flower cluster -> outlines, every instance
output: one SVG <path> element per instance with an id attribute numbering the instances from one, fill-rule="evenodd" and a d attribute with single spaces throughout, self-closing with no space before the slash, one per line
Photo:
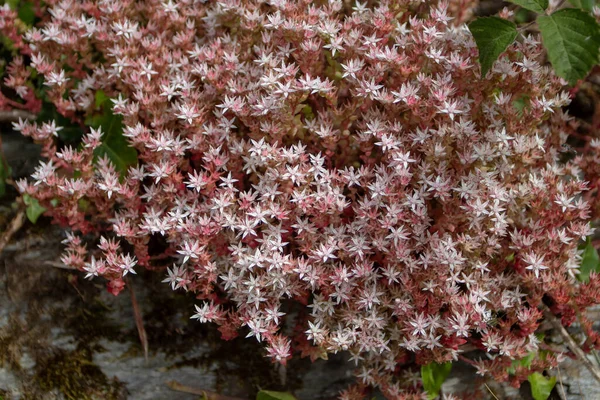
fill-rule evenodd
<path id="1" fill-rule="evenodd" d="M 98 95 L 110 97 L 113 118 L 123 122 L 123 141 L 137 152 L 137 164 L 128 166 L 113 144 L 115 134 L 108 125 L 89 127 L 78 146 L 64 143 L 57 123 L 19 121 L 14 128 L 42 143 L 45 158 L 29 182 L 19 181 L 20 191 L 38 199 L 55 221 L 81 233 L 100 233 L 98 249 L 88 250 L 79 235 L 68 235 L 64 262 L 85 271 L 88 277 L 103 276 L 115 295 L 125 286 L 123 277 L 145 268 L 164 271 L 172 289 L 194 292 L 200 301 L 192 318 L 218 324 L 225 339 L 242 332 L 264 344 L 269 358 L 284 364 L 295 351 L 315 359 L 331 352 L 348 351 L 356 363 L 359 387 L 376 386 L 390 399 L 409 397 L 419 392 L 407 375 L 414 365 L 457 360 L 467 344 L 485 352 L 488 357 L 474 362 L 481 373 L 518 384 L 528 373 L 507 373 L 512 361 L 537 350 L 543 303 L 568 326 L 579 311 L 600 299 L 600 279 L 593 273 L 589 284 L 578 284 L 578 242 L 591 233 L 589 204 L 581 196 L 587 189 L 576 163 L 565 161 L 563 145 L 574 126 L 561 108 L 570 102 L 562 80 L 541 62 L 542 47 L 537 36 L 528 36 L 511 46 L 482 79 L 474 40 L 463 22 L 468 1 L 436 2 L 382 0 L 375 5 L 340 1 L 174 0 L 105 0 L 85 1 L 48 1 L 50 17 L 24 35 L 31 55 L 28 66 L 16 60 L 15 75 L 34 70 L 44 78 L 44 93 L 61 115 L 80 125 L 99 113 Z M 557 362 L 550 354 L 530 367 L 541 371 Z M 600 344 L 597 336 L 589 336 L 591 348 Z"/>

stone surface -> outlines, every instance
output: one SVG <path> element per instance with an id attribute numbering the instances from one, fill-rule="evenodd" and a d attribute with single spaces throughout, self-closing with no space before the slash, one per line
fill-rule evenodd
<path id="1" fill-rule="evenodd" d="M 0 354 L 10 345 L 18 354 L 12 362 L 4 362 L 0 370 L 0 388 L 7 398 L 19 399 L 33 394 L 33 398 L 56 399 L 66 398 L 56 389 L 41 393 L 36 383 L 39 373 L 35 365 L 47 358 L 40 348 L 79 354 L 82 348 L 90 350 L 89 362 L 99 369 L 110 384 L 115 377 L 123 388 L 113 397 L 104 394 L 97 398 L 134 399 L 195 399 L 199 396 L 172 391 L 166 383 L 173 380 L 183 385 L 246 398 L 260 388 L 283 389 L 280 374 L 264 356 L 256 342 L 250 339 L 238 338 L 228 342 L 220 340 L 218 332 L 212 327 L 189 319 L 193 309 L 193 297 L 171 291 L 167 284 L 160 283 L 161 274 L 143 274 L 133 279 L 135 293 L 142 311 L 150 346 L 149 358 L 145 360 L 137 334 L 130 297 L 127 291 L 116 297 L 107 292 L 100 281 L 83 280 L 83 274 L 47 265 L 59 265 L 61 231 L 55 228 L 46 226 L 27 230 L 6 248 L 0 259 Z M 331 399 L 353 380 L 343 354 L 312 364 L 307 360 L 295 360 L 288 365 L 285 388 L 295 392 L 299 399 Z"/>

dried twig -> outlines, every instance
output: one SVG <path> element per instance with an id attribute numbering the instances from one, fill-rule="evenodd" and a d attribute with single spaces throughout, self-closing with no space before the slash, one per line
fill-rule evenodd
<path id="1" fill-rule="evenodd" d="M 488 383 L 484 383 L 484 385 L 490 393 L 495 400 L 499 400 L 497 396 L 496 396 L 492 390 L 487 384 Z"/>
<path id="2" fill-rule="evenodd" d="M 58 262 L 52 261 L 45 261 L 44 264 L 49 266 L 61 269 L 76 271 L 77 271 L 77 268 Z"/>
<path id="3" fill-rule="evenodd" d="M 166 384 L 171 390 L 203 396 L 208 400 L 247 400 L 242 398 L 222 395 L 214 392 L 192 387 L 186 386 L 175 381 L 170 381 Z"/>
<path id="4" fill-rule="evenodd" d="M 36 119 L 37 115 L 33 113 L 23 110 L 14 109 L 12 110 L 6 110 L 0 111 L 0 122 L 7 122 L 18 121 L 19 118 L 32 120 Z"/>
<path id="5" fill-rule="evenodd" d="M 564 327 L 558 319 L 547 309 L 545 315 L 546 313 L 546 319 L 550 321 L 554 327 L 565 341 L 569 349 L 574 353 L 578 360 L 582 362 L 596 380 L 600 383 L 600 369 L 591 362 L 587 357 L 583 351 L 577 344 Z"/>
<path id="6" fill-rule="evenodd" d="M 25 212 L 22 208 L 12 220 L 9 225 L 5 232 L 0 236 L 0 254 L 4 248 L 9 241 L 12 237 L 22 226 L 24 222 Z"/>
<path id="7" fill-rule="evenodd" d="M 143 321 L 142 315 L 135 295 L 133 287 L 129 279 L 125 277 L 125 281 L 129 290 L 134 313 L 134 315 L 140 341 L 144 352 L 144 356 L 146 361 L 148 360 L 148 341 L 146 331 L 144 326 Z"/>
<path id="8" fill-rule="evenodd" d="M 558 369 L 558 375 L 559 379 L 560 389 L 558 392 L 559 396 L 561 399 L 562 400 L 567 400 L 567 398 L 564 387 L 562 379 L 562 376 L 561 371 L 559 366 Z"/>

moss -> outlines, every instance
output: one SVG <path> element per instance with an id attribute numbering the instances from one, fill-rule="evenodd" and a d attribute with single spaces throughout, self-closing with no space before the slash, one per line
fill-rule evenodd
<path id="1" fill-rule="evenodd" d="M 56 397 L 70 399 L 125 399 L 124 385 L 115 379 L 109 379 L 92 361 L 92 354 L 103 350 L 97 343 L 99 339 L 106 337 L 114 341 L 118 336 L 120 327 L 108 317 L 108 308 L 96 300 L 99 289 L 92 284 L 76 286 L 66 271 L 52 269 L 46 270 L 29 266 L 23 268 L 13 260 L 8 260 L 5 265 L 13 265 L 10 271 L 4 270 L 1 278 L 6 288 L 11 288 L 12 299 L 16 308 L 8 317 L 7 323 L 0 328 L 0 365 L 11 370 L 20 384 L 19 390 L 23 400 L 51 399 Z M 52 345 L 52 328 L 61 327 L 64 333 L 75 338 L 76 350 L 68 350 Z M 29 368 L 21 364 L 24 354 L 32 360 L 33 367 Z"/>
<path id="2" fill-rule="evenodd" d="M 80 400 L 104 399 L 109 400 L 122 398 L 123 384 L 116 380 L 110 381 L 99 368 L 92 361 L 92 349 L 80 346 L 74 350 L 70 351 L 54 348 L 43 355 L 38 353 L 35 369 L 35 380 L 41 389 L 47 392 L 57 388 L 67 399 Z"/>
<path id="3" fill-rule="evenodd" d="M 24 400 L 48 398 L 46 393 L 56 390 L 64 395 L 68 399 L 123 399 L 124 387 L 117 379 L 109 380 L 92 361 L 92 354 L 101 350 L 98 346 L 91 343 L 81 344 L 74 350 L 65 350 L 48 344 L 48 339 L 49 330 L 44 326 L 48 321 L 41 321 L 37 324 L 28 324 L 29 314 L 34 313 L 35 308 L 31 308 L 25 320 L 13 315 L 9 316 L 9 323 L 0 330 L 0 365 L 7 367 L 13 372 L 21 383 Z M 35 363 L 32 373 L 21 366 L 20 361 L 24 354 L 28 354 Z"/>
<path id="4" fill-rule="evenodd" d="M 0 329 L 0 366 L 9 368 L 15 371 L 20 371 L 21 367 L 19 361 L 22 355 L 23 342 L 27 332 L 25 328 L 22 320 L 11 314 L 7 325 Z"/>
<path id="5" fill-rule="evenodd" d="M 96 298 L 88 298 L 86 291 L 84 290 L 84 298 L 76 299 L 69 309 L 62 308 L 58 308 L 53 312 L 52 319 L 59 322 L 66 332 L 74 336 L 79 342 L 86 343 L 95 343 L 101 339 L 106 339 L 112 341 L 122 341 L 128 336 L 123 334 L 122 327 L 113 320 L 110 316 L 110 308 Z"/>

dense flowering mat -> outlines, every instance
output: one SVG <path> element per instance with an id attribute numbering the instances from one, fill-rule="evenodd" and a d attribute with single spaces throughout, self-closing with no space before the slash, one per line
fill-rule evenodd
<path id="1" fill-rule="evenodd" d="M 225 340 L 241 333 L 260 342 L 274 362 L 284 363 L 294 354 L 316 358 L 348 350 L 357 366 L 357 385 L 342 396 L 361 399 L 364 387 L 378 387 L 389 399 L 419 397 L 419 389 L 402 375 L 421 365 L 461 359 L 476 366 L 480 373 L 517 384 L 532 373 L 554 366 L 561 354 L 539 350 L 543 339 L 535 334 L 546 310 L 569 326 L 587 306 L 598 303 L 600 278 L 592 273 L 587 283 L 576 280 L 581 259 L 577 244 L 592 233 L 589 221 L 598 211 L 592 201 L 597 185 L 584 180 L 597 169 L 600 140 L 588 140 L 585 154 L 569 158 L 563 145 L 576 126 L 561 108 L 571 101 L 563 80 L 544 64 L 540 39 L 529 35 L 509 46 L 485 77 L 481 77 L 477 47 L 464 22 L 469 16 L 464 2 L 382 1 L 374 5 L 336 1 L 106 1 L 50 1 L 46 19 L 20 36 L 14 12 L 5 7 L 0 11 L 1 27 L 23 56 L 13 58 L 6 83 L 30 110 L 38 111 L 44 101 L 54 105 L 56 118 L 15 122 L 15 129 L 43 144 L 43 160 L 30 181 L 19 181 L 19 189 L 62 225 L 71 227 L 63 262 L 95 276 L 106 278 L 110 292 L 119 294 L 127 278 L 143 268 L 160 271 L 174 290 L 193 291 L 198 299 L 193 319 L 217 324 Z M 598 346 L 598 336 L 585 321 L 587 350 Z M 480 350 L 481 358 L 471 359 L 460 354 L 466 346 Z M 526 368 L 513 363 L 533 354 L 535 358 Z"/>

